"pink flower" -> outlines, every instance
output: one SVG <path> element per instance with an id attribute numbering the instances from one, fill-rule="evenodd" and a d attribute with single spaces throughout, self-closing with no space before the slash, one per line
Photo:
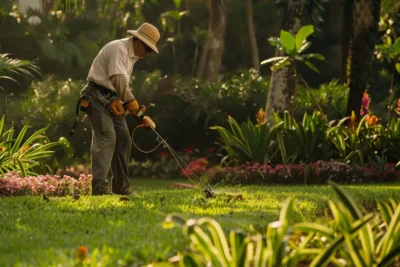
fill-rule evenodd
<path id="1" fill-rule="evenodd" d="M 365 92 L 363 95 L 362 102 L 362 106 L 360 111 L 360 115 L 363 116 L 370 113 L 369 106 L 369 105 L 371 101 L 371 100 L 368 93 Z"/>

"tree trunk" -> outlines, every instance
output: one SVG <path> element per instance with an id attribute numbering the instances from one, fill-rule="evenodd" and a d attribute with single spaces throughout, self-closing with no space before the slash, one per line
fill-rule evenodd
<path id="1" fill-rule="evenodd" d="M 325 77 L 329 78 L 329 80 L 339 77 L 339 81 L 342 83 L 346 83 L 346 58 L 343 52 L 344 47 L 343 46 L 343 33 L 346 31 L 347 25 L 352 25 L 349 23 L 345 23 L 345 18 L 344 14 L 351 14 L 344 11 L 348 11 L 343 7 L 348 3 L 344 3 L 343 0 L 331 0 L 327 5 L 327 10 L 328 12 L 326 22 L 326 27 L 325 32 L 327 37 L 326 38 L 329 42 L 329 46 L 326 47 L 325 54 L 326 58 L 325 62 L 329 67 L 323 72 Z M 345 17 L 351 17 L 350 15 Z"/>
<path id="2" fill-rule="evenodd" d="M 380 11 L 380 0 L 354 0 L 352 14 L 352 29 L 351 34 L 350 49 L 347 62 L 347 75 L 350 90 L 346 114 L 349 117 L 354 110 L 358 115 L 360 110 L 362 101 L 362 95 L 367 88 L 370 65 L 373 55 L 375 45 L 378 39 L 378 27 Z"/>
<path id="3" fill-rule="evenodd" d="M 270 119 L 273 115 L 273 111 L 281 114 L 285 110 L 292 110 L 292 97 L 295 92 L 296 82 L 296 78 L 294 75 L 294 66 L 290 65 L 274 72 L 273 70 L 268 95 L 266 107 L 266 120 Z M 282 26 L 281 28 L 293 34 L 297 33 L 302 25 L 302 16 L 304 4 L 304 0 L 288 0 L 284 10 Z M 275 56 L 285 56 L 284 52 L 277 50 Z"/>
<path id="4" fill-rule="evenodd" d="M 228 0 L 209 0 L 209 8 L 210 12 L 209 23 L 209 36 L 203 47 L 201 58 L 199 63 L 199 67 L 197 73 L 197 77 L 205 80 L 212 81 L 218 81 L 220 69 L 224 47 L 224 40 L 226 29 L 228 14 L 228 8 L 227 4 Z"/>
<path id="5" fill-rule="evenodd" d="M 248 30 L 249 36 L 250 46 L 252 57 L 253 68 L 259 73 L 260 69 L 260 65 L 259 58 L 257 43 L 256 36 L 254 28 L 253 15 L 253 0 L 246 0 L 246 9 L 248 25 Z"/>

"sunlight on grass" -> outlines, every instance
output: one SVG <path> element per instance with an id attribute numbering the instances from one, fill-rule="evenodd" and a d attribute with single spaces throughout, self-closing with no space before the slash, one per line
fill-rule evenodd
<path id="1" fill-rule="evenodd" d="M 129 201 L 120 201 L 118 196 L 103 196 L 97 197 L 83 196 L 78 200 L 68 197 L 51 198 L 51 202 L 46 202 L 40 197 L 16 197 L 4 198 L 0 203 L 0 216 L 2 220 L 0 227 L 0 239 L 7 241 L 0 244 L 1 257 L 0 266 L 8 266 L 12 263 L 20 262 L 22 266 L 45 266 L 61 264 L 68 265 L 74 258 L 76 249 L 81 245 L 85 245 L 91 253 L 98 248 L 98 257 L 110 257 L 110 261 L 115 263 L 119 260 L 126 263 L 145 264 L 158 259 L 165 259 L 186 247 L 187 243 L 178 229 L 166 230 L 161 227 L 162 222 L 168 214 L 178 214 L 186 219 L 205 216 L 217 219 L 225 231 L 237 228 L 246 228 L 251 224 L 260 229 L 270 222 L 277 219 L 284 200 L 289 197 L 293 197 L 295 201 L 295 221 L 303 218 L 314 222 L 324 215 L 327 207 L 327 200 L 334 196 L 332 189 L 326 186 L 291 186 L 243 186 L 238 187 L 217 187 L 218 197 L 208 200 L 199 189 L 175 190 L 143 190 L 139 194 L 133 195 Z M 344 186 L 345 190 L 351 193 L 355 199 L 369 209 L 374 209 L 376 200 L 392 198 L 400 200 L 400 185 L 386 185 L 384 186 Z M 229 198 L 231 194 L 241 195 L 242 199 Z M 44 254 L 50 256 L 44 258 Z"/>

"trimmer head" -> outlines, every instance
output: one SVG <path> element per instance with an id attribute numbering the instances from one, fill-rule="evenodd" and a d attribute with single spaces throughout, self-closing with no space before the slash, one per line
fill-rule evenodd
<path id="1" fill-rule="evenodd" d="M 212 198 L 216 196 L 217 192 L 210 186 L 206 186 L 204 189 L 205 195 L 206 193 L 206 198 Z"/>

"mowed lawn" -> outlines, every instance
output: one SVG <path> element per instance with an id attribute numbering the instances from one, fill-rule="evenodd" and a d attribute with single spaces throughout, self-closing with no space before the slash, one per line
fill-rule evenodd
<path id="1" fill-rule="evenodd" d="M 333 190 L 328 186 L 242 186 L 218 187 L 219 197 L 207 200 L 199 189 L 171 189 L 170 185 L 171 181 L 162 181 L 139 179 L 132 182 L 137 193 L 128 201 L 120 201 L 119 196 L 103 196 L 99 197 L 83 196 L 78 200 L 68 197 L 52 198 L 49 203 L 41 197 L 14 197 L 0 199 L 0 249 L 1 253 L 0 266 L 73 266 L 77 249 L 81 245 L 87 246 L 92 261 L 97 260 L 108 266 L 140 266 L 154 261 L 166 259 L 187 248 L 188 242 L 183 236 L 181 229 L 166 230 L 161 225 L 168 214 L 177 214 L 186 219 L 207 216 L 217 219 L 226 231 L 237 228 L 245 228 L 251 224 L 261 231 L 267 223 L 277 219 L 281 205 L 286 198 L 291 197 L 295 199 L 295 221 L 304 219 L 311 221 L 323 219 L 327 209 L 327 200 L 334 197 Z M 400 200 L 400 184 L 393 185 L 361 185 L 344 187 L 358 202 L 369 210 L 374 209 L 376 201 L 391 199 Z M 227 194 L 241 194 L 243 199 L 230 198 Z"/>

